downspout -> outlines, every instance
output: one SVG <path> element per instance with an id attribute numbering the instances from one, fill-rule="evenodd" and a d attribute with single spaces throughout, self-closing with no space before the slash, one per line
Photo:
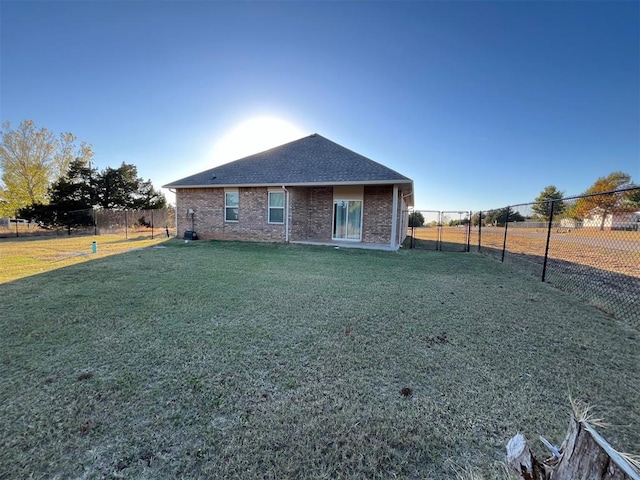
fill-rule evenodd
<path id="1" fill-rule="evenodd" d="M 284 185 L 281 188 L 284 190 L 285 194 L 285 243 L 289 243 L 289 192 Z"/>
<path id="2" fill-rule="evenodd" d="M 398 187 L 395 183 L 393 187 L 392 215 L 391 236 L 391 240 L 390 245 L 392 249 L 396 248 L 397 224 L 397 218 L 398 196 Z"/>
<path id="3" fill-rule="evenodd" d="M 405 219 L 404 214 L 401 220 L 401 228 L 398 232 L 398 245 L 401 245 L 405 238 L 406 238 L 408 226 L 408 220 L 405 225 Z M 413 190 L 409 193 L 405 194 L 401 196 L 403 203 L 405 198 L 405 197 L 413 195 Z M 409 211 L 408 209 L 414 207 L 407 207 L 407 219 L 408 219 Z M 403 233 L 401 232 L 404 232 L 404 238 L 400 238 Z"/>
<path id="4" fill-rule="evenodd" d="M 175 234 L 177 238 L 178 236 L 178 217 L 177 198 L 177 193 L 176 191 L 169 188 L 168 190 L 176 196 L 176 204 L 174 210 L 174 222 Z"/>

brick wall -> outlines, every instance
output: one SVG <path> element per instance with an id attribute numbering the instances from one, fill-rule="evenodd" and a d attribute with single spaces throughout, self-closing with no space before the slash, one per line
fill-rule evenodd
<path id="1" fill-rule="evenodd" d="M 178 219 L 178 236 L 182 237 L 185 230 L 192 230 L 191 217 L 187 212 L 189 208 L 195 211 L 193 228 L 202 239 L 245 240 L 281 242 L 285 241 L 285 224 L 268 224 L 268 190 L 267 187 L 239 188 L 238 222 L 224 222 L 224 188 L 177 189 L 176 208 Z M 333 187 L 289 187 L 290 215 L 290 240 L 299 241 L 309 240 L 330 241 L 332 236 Z M 362 242 L 389 244 L 391 240 L 391 219 L 393 186 L 364 186 Z M 401 226 L 402 202 L 398 202 L 398 226 Z"/>
<path id="2" fill-rule="evenodd" d="M 391 240 L 391 216 L 393 200 L 393 186 L 365 186 L 364 191 L 363 233 L 363 242 L 388 244 Z"/>
<path id="3" fill-rule="evenodd" d="M 290 240 L 311 240 L 330 241 L 332 235 L 333 187 L 290 187 L 291 222 L 290 235 Z"/>
<path id="4" fill-rule="evenodd" d="M 201 239 L 245 240 L 281 242 L 285 240 L 285 224 L 268 224 L 268 190 L 265 186 L 255 188 L 238 188 L 239 197 L 238 222 L 224 222 L 224 188 L 178 189 L 176 193 L 176 208 L 178 219 L 178 237 L 182 236 L 185 230 L 192 230 L 191 217 L 188 213 L 188 209 L 194 209 L 194 229 Z"/>

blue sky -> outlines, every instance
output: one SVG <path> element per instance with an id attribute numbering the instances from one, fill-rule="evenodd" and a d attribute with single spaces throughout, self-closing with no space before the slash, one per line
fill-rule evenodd
<path id="1" fill-rule="evenodd" d="M 570 195 L 582 192 L 599 177 L 621 169 L 640 182 L 640 2 L 483 1 L 465 2 L 214 2 L 133 1 L 14 2 L 0 1 L 1 38 L 0 119 L 16 125 L 27 118 L 57 133 L 68 131 L 94 146 L 97 167 L 133 163 L 156 187 L 250 152 L 254 145 L 248 136 L 273 127 L 270 146 L 282 143 L 277 126 L 288 125 L 291 139 L 316 132 L 414 179 L 417 209 L 480 209 L 531 201 L 546 185 L 553 184 Z"/>

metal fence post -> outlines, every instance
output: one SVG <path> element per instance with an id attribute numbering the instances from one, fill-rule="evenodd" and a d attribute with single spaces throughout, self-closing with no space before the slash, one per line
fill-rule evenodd
<path id="1" fill-rule="evenodd" d="M 97 209 L 93 208 L 93 215 L 94 231 L 94 235 L 97 235 L 97 217 L 96 210 Z"/>
<path id="2" fill-rule="evenodd" d="M 481 252 L 481 243 L 482 223 L 482 211 L 479 211 L 478 224 L 479 231 L 478 232 L 478 252 Z"/>
<path id="3" fill-rule="evenodd" d="M 506 248 L 507 238 L 508 226 L 510 211 L 510 207 L 506 207 L 506 214 L 505 225 L 504 236 L 503 245 L 502 256 L 501 261 L 504 262 Z"/>
<path id="4" fill-rule="evenodd" d="M 436 249 L 437 251 L 441 251 L 442 231 L 442 211 L 438 212 L 438 219 L 437 226 L 438 230 L 437 237 Z"/>
<path id="5" fill-rule="evenodd" d="M 546 242 L 544 259 L 543 264 L 542 276 L 541 281 L 544 282 L 546 277 L 546 273 L 549 247 L 552 225 L 554 213 L 555 200 L 551 200 L 551 206 L 548 224 L 547 237 Z"/>
<path id="6" fill-rule="evenodd" d="M 467 228 L 468 226 L 467 235 L 467 252 L 471 252 L 471 245 L 472 225 L 472 219 L 471 219 L 473 212 L 469 210 L 468 217 L 468 223 Z"/>
<path id="7" fill-rule="evenodd" d="M 124 210 L 125 224 L 125 239 L 128 239 L 128 223 L 127 214 L 127 210 Z"/>
<path id="8" fill-rule="evenodd" d="M 151 239 L 154 239 L 154 211 L 152 208 L 151 213 Z"/>

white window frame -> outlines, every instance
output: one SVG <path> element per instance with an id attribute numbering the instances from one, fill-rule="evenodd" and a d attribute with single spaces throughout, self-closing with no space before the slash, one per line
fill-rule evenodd
<path id="1" fill-rule="evenodd" d="M 355 242 L 361 242 L 363 234 L 363 225 L 364 203 L 363 199 L 335 198 L 334 198 L 333 202 L 332 213 L 332 240 L 336 241 Z M 349 238 L 335 237 L 335 232 L 336 224 L 335 226 L 336 205 L 341 202 L 347 202 L 347 212 L 348 210 L 348 206 L 350 202 L 360 202 L 359 234 L 359 238 Z M 348 223 L 348 212 L 345 222 Z"/>
<path id="2" fill-rule="evenodd" d="M 239 191 L 236 189 L 232 190 L 224 190 L 224 204 L 225 202 L 224 211 L 224 222 L 236 223 L 238 222 L 239 214 Z M 227 194 L 235 194 L 237 198 L 237 205 L 228 205 L 227 200 Z M 227 214 L 229 209 L 236 209 L 236 219 L 228 219 Z"/>
<path id="3" fill-rule="evenodd" d="M 285 205 L 286 199 L 285 192 L 281 190 L 276 191 L 268 191 L 268 224 L 274 224 L 283 225 L 285 222 Z M 271 220 L 271 214 L 272 210 L 282 210 L 282 221 L 276 222 Z M 282 206 L 272 206 L 271 203 L 272 194 L 282 195 Z"/>

